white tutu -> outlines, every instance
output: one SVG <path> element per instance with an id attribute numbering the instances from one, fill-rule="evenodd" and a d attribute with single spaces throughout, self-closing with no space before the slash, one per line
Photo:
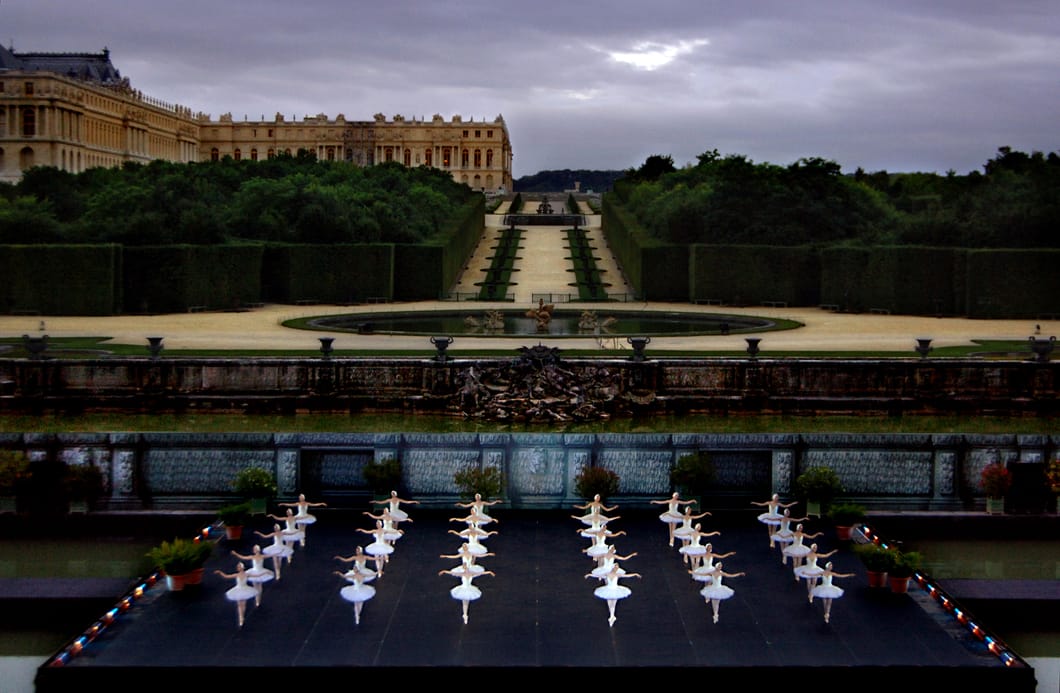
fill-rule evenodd
<path id="1" fill-rule="evenodd" d="M 631 595 L 631 589 L 622 585 L 604 585 L 594 589 L 594 595 L 599 598 L 608 600 L 617 599 L 623 599 Z"/>
<path id="2" fill-rule="evenodd" d="M 345 600 L 351 602 L 364 602 L 375 596 L 376 589 L 372 586 L 361 584 L 354 584 L 343 587 L 340 591 L 340 596 Z"/>
<path id="3" fill-rule="evenodd" d="M 479 599 L 482 595 L 481 590 L 473 585 L 467 585 L 461 584 L 451 589 L 450 592 L 452 598 L 462 601 L 470 601 Z"/>

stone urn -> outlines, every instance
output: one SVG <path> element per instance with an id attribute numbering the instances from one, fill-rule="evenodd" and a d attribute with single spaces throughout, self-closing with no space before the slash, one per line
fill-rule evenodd
<path id="1" fill-rule="evenodd" d="M 629 360 L 636 361 L 643 361 L 647 359 L 644 353 L 645 348 L 651 341 L 650 337 L 627 337 L 627 342 L 632 346 L 633 352 Z"/>
<path id="2" fill-rule="evenodd" d="M 761 341 L 761 338 L 745 338 L 747 345 L 746 351 L 750 358 L 755 359 L 760 351 L 759 345 Z"/>
<path id="3" fill-rule="evenodd" d="M 920 354 L 921 358 L 926 358 L 932 350 L 931 344 L 932 338 L 916 338 L 917 344 L 915 348 L 916 352 Z"/>
<path id="4" fill-rule="evenodd" d="M 448 359 L 447 350 L 449 346 L 453 343 L 454 338 L 450 336 L 433 336 L 429 338 L 431 343 L 435 347 L 437 352 L 434 358 L 438 361 L 443 362 Z"/>
<path id="5" fill-rule="evenodd" d="M 320 350 L 324 358 L 328 360 L 333 352 L 333 343 L 335 338 L 331 337 L 322 337 L 318 338 L 320 342 Z"/>
<path id="6" fill-rule="evenodd" d="M 23 334 L 23 343 L 24 347 L 32 359 L 43 359 L 47 346 L 48 335 L 44 335 L 40 337 L 33 337 Z"/>
<path id="7" fill-rule="evenodd" d="M 150 358 L 155 359 L 159 358 L 160 354 L 163 349 L 163 337 L 147 337 L 149 354 L 150 353 Z"/>
<path id="8" fill-rule="evenodd" d="M 1042 363 L 1048 362 L 1050 353 L 1053 351 L 1055 344 L 1055 336 L 1051 336 L 1047 339 L 1032 337 L 1029 338 L 1031 351 L 1036 355 L 1036 361 Z"/>

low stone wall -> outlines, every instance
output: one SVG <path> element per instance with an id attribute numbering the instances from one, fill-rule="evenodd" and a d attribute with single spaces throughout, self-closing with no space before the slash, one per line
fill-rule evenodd
<path id="1" fill-rule="evenodd" d="M 373 358 L 299 359 L 153 359 L 143 358 L 0 360 L 0 410 L 33 412 L 102 410 L 153 411 L 201 410 L 263 412 L 394 410 L 447 412 L 456 415 L 511 416 L 532 409 L 540 420 L 560 420 L 645 413 L 724 412 L 763 413 L 926 413 L 1051 415 L 1060 413 L 1060 363 L 974 359 L 661 359 L 617 359 L 573 358 L 543 363 L 551 354 L 527 359 L 377 359 Z M 527 397 L 504 408 L 499 397 Z M 551 388 L 547 395 L 531 402 L 541 387 Z M 483 374 L 494 374 L 494 382 L 479 382 Z"/>
<path id="2" fill-rule="evenodd" d="M 399 458 L 403 472 L 402 493 L 429 505 L 450 506 L 459 498 L 453 474 L 466 468 L 495 467 L 503 471 L 509 508 L 566 508 L 582 500 L 574 493 L 574 478 L 588 464 L 614 470 L 621 478 L 620 494 L 611 500 L 634 507 L 670 494 L 669 470 L 683 453 L 706 452 L 716 468 L 716 485 L 703 504 L 710 509 L 750 509 L 750 500 L 765 500 L 773 491 L 791 499 L 792 481 L 805 469 L 826 464 L 838 473 L 847 492 L 843 496 L 872 508 L 936 510 L 980 509 L 985 505 L 977 484 L 982 467 L 999 459 L 1013 470 L 1015 480 L 1009 510 L 1042 511 L 1030 485 L 1040 478 L 1043 464 L 1054 457 L 1060 436 L 951 434 L 821 435 L 779 434 L 589 433 L 293 433 L 215 434 L 183 433 L 0 433 L 0 448 L 23 450 L 37 464 L 93 464 L 104 470 L 107 492 L 103 505 L 111 509 L 172 508 L 213 508 L 232 499 L 231 479 L 243 467 L 258 466 L 275 472 L 283 499 L 302 492 L 333 507 L 364 506 L 371 493 L 362 473 L 367 462 Z"/>

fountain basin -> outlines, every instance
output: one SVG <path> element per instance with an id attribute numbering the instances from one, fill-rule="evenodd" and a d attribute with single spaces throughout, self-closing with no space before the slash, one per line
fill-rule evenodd
<path id="1" fill-rule="evenodd" d="M 399 311 L 380 313 L 356 313 L 322 316 L 301 322 L 300 326 L 310 329 L 364 334 L 367 325 L 374 334 L 434 335 L 451 335 L 505 337 L 546 334 L 555 337 L 582 337 L 600 335 L 620 337 L 635 336 L 689 336 L 719 334 L 751 333 L 796 327 L 800 324 L 754 316 L 668 311 L 595 310 L 599 328 L 580 326 L 583 316 L 582 310 L 554 310 L 547 331 L 538 330 L 538 320 L 518 310 L 503 311 L 504 329 L 484 328 L 484 311 L 465 310 L 443 311 Z"/>

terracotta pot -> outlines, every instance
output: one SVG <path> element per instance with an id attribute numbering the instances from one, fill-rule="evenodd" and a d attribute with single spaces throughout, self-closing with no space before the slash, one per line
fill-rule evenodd
<path id="1" fill-rule="evenodd" d="M 185 585 L 200 585 L 204 575 L 204 568 L 200 567 L 189 572 L 183 576 Z"/>
<path id="2" fill-rule="evenodd" d="M 892 593 L 901 594 L 907 593 L 910 577 L 905 577 L 889 576 L 888 579 Z"/>
<path id="3" fill-rule="evenodd" d="M 886 572 L 868 571 L 867 572 L 868 583 L 869 587 L 875 587 L 882 588 L 887 586 L 887 581 L 888 575 Z"/>
<path id="4" fill-rule="evenodd" d="M 168 591 L 174 592 L 183 590 L 185 583 L 183 575 L 172 575 L 166 574 L 165 577 L 166 584 Z"/>
<path id="5" fill-rule="evenodd" d="M 848 541 L 852 539 L 853 526 L 837 526 L 835 528 L 838 541 Z"/>
<path id="6" fill-rule="evenodd" d="M 243 526 L 239 525 L 225 525 L 226 539 L 234 541 L 241 539 L 243 531 Z"/>

